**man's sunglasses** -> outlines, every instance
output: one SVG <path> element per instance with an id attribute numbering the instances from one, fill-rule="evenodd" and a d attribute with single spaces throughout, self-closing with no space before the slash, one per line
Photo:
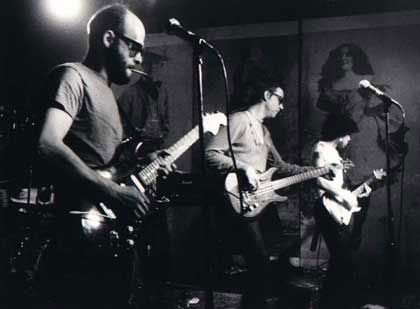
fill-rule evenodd
<path id="1" fill-rule="evenodd" d="M 271 92 L 271 94 L 277 97 L 279 101 L 279 103 L 283 104 L 285 102 L 285 98 L 278 94 L 274 92 Z"/>
<path id="2" fill-rule="evenodd" d="M 137 57 L 135 56 L 139 53 L 142 55 L 144 53 L 144 49 L 143 45 L 135 41 L 124 35 L 117 32 L 114 32 L 116 36 L 120 38 L 126 44 L 128 49 L 129 49 L 129 56 L 132 57 Z"/>

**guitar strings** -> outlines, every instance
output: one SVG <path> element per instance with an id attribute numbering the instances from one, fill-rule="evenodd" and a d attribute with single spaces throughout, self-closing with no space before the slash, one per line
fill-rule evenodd
<path id="1" fill-rule="evenodd" d="M 248 195 L 251 196 L 256 196 L 267 193 L 273 190 L 273 186 L 272 183 L 269 183 L 262 185 L 260 188 L 255 191 L 248 191 Z M 324 169 L 324 167 L 321 167 L 321 168 L 313 170 L 314 171 L 309 171 L 309 174 L 316 174 L 316 172 L 318 172 Z M 284 179 L 280 179 L 276 181 L 280 181 Z"/>
<path id="2" fill-rule="evenodd" d="M 264 185 L 255 191 L 248 191 L 248 195 L 251 196 L 255 196 L 270 192 L 271 191 L 273 190 L 273 186 L 270 184 L 266 184 Z"/>

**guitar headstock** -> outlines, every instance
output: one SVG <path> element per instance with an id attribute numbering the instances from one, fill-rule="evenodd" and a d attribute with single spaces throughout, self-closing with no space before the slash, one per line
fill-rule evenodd
<path id="1" fill-rule="evenodd" d="M 380 180 L 386 176 L 387 174 L 385 170 L 381 168 L 382 169 L 373 170 L 373 174 L 376 179 L 379 180 Z"/>
<path id="2" fill-rule="evenodd" d="M 225 114 L 220 112 L 215 112 L 213 113 L 205 113 L 203 116 L 203 128 L 204 132 L 209 132 L 215 135 L 217 134 L 221 125 L 227 126 L 227 118 Z"/>

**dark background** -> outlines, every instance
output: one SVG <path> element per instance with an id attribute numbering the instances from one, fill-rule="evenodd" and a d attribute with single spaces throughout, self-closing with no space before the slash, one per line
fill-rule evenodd
<path id="1" fill-rule="evenodd" d="M 184 44 L 164 45 L 165 36 L 159 39 L 168 18 L 175 17 L 186 27 L 192 30 L 205 29 L 228 29 L 236 26 L 275 23 L 320 20 L 337 17 L 343 20 L 347 17 L 368 14 L 395 13 L 420 9 L 420 4 L 418 0 L 382 1 L 377 0 L 363 1 L 321 0 L 293 1 L 258 1 L 226 0 L 222 1 L 172 0 L 116 1 L 94 0 L 84 1 L 82 13 L 77 19 L 64 22 L 56 21 L 43 10 L 42 0 L 15 0 L 3 5 L 3 29 L 0 70 L 2 95 L 0 105 L 7 110 L 38 110 L 41 103 L 36 98 L 43 80 L 50 69 L 55 65 L 64 62 L 81 60 L 86 48 L 85 24 L 92 13 L 102 5 L 117 2 L 126 3 L 143 21 L 147 30 L 163 48 L 155 48 L 157 52 L 166 52 L 169 60 L 165 72 L 178 72 L 166 75 L 165 85 L 172 95 L 170 121 L 170 142 L 175 141 L 189 129 L 193 120 L 192 109 L 190 47 Z M 377 55 L 375 69 L 384 73 L 392 67 L 388 61 L 395 66 L 399 64 L 396 60 L 400 54 L 401 61 L 408 69 L 411 62 L 417 64 L 420 53 L 416 39 L 418 27 L 413 29 L 399 28 L 381 35 L 381 30 L 369 32 L 357 31 L 344 32 L 344 37 L 352 40 L 359 38 L 362 43 L 374 38 L 373 43 L 365 43 L 363 47 L 370 49 L 370 55 Z M 403 246 L 400 252 L 406 276 L 415 279 L 420 273 L 418 239 L 419 231 L 415 220 L 420 217 L 417 204 L 419 188 L 418 183 L 418 166 L 416 156 L 420 139 L 417 133 L 410 138 L 412 148 L 408 176 L 410 180 L 406 185 L 408 208 L 403 217 L 408 219 L 403 228 Z M 338 31 L 327 38 L 322 32 L 308 37 L 308 41 L 303 69 L 310 89 L 302 89 L 310 94 L 309 102 L 313 104 L 315 95 L 314 81 L 329 50 L 337 45 L 342 34 Z M 296 84 L 298 72 L 297 49 L 299 37 L 289 37 L 285 35 L 279 44 L 275 39 L 261 39 L 260 43 L 276 65 L 292 75 L 291 85 Z M 375 257 L 385 255 L 383 236 L 386 232 L 385 206 L 380 212 L 373 212 L 372 223 L 367 228 L 369 232 L 369 253 L 375 252 Z M 290 92 L 294 102 L 289 108 L 289 115 L 292 145 L 283 145 L 282 153 L 288 158 L 296 161 L 300 156 L 297 145 L 299 124 L 293 112 L 301 102 L 297 102 L 297 87 Z M 214 41 L 228 59 L 228 73 L 232 75 L 240 60 L 237 56 L 242 48 L 247 48 L 254 40 L 232 41 L 224 39 Z M 399 71 L 404 80 L 411 79 L 410 95 L 412 111 L 410 118 L 412 130 L 418 129 L 419 111 L 413 97 L 419 93 L 415 86 L 420 83 L 418 72 Z M 299 219 L 296 207 L 279 209 L 279 213 L 293 228 L 294 236 L 299 235 L 298 224 Z M 176 226 L 171 235 L 195 234 L 188 229 L 197 221 L 182 222 L 175 212 L 171 214 L 172 226 Z M 209 70 L 205 78 L 208 83 L 205 90 L 221 89 L 221 83 L 217 72 Z M 409 49 L 410 53 L 402 54 L 393 43 L 406 36 L 406 32 L 410 34 L 410 42 L 414 47 Z M 221 92 L 206 91 L 206 95 L 213 107 L 222 108 Z M 192 155 L 187 155 L 179 165 L 188 172 L 196 166 L 192 161 Z M 190 245 L 179 244 L 180 238 L 171 240 L 179 247 L 175 256 Z M 382 38 L 387 38 L 387 47 L 392 48 L 393 53 L 384 53 Z M 193 218 L 199 218 L 200 214 L 195 210 L 182 209 Z M 27 159 L 30 154 L 22 150 L 16 158 Z M 271 44 L 278 44 L 275 50 L 270 50 Z M 197 239 L 191 239 L 191 247 Z M 280 60 L 272 55 L 281 55 Z M 123 90 L 116 88 L 116 94 Z M 278 134 L 280 140 L 284 135 Z"/>
<path id="2" fill-rule="evenodd" d="M 16 0 L 5 3 L 2 11 L 3 19 L 3 34 L 2 77 L 6 92 L 5 102 L 15 103 L 27 100 L 28 88 L 32 88 L 42 74 L 53 65 L 65 60 L 79 59 L 83 54 L 85 46 L 81 45 L 84 37 L 84 26 L 89 17 L 96 9 L 105 4 L 120 2 L 127 4 L 137 14 L 142 18 L 149 33 L 156 33 L 163 32 L 168 18 L 175 17 L 188 28 L 193 29 L 212 27 L 296 20 L 318 17 L 347 16 L 362 14 L 407 10 L 420 8 L 419 2 L 415 0 L 371 0 L 367 1 L 357 0 L 350 1 L 338 0 L 318 0 L 278 1 L 274 0 L 254 1 L 233 0 L 205 1 L 183 0 L 174 1 L 170 0 L 125 0 L 120 1 L 100 0 L 83 1 L 82 15 L 75 21 L 71 20 L 62 24 L 56 22 L 50 18 L 43 8 L 43 1 L 25 0 Z"/>

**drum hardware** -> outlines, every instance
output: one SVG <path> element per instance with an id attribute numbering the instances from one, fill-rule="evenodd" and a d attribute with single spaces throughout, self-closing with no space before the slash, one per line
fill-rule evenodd
<path id="1" fill-rule="evenodd" d="M 129 225 L 123 228 L 119 227 L 117 229 L 117 218 L 113 212 L 108 208 L 101 209 L 104 213 L 100 213 L 97 208 L 93 208 L 88 211 L 70 211 L 70 215 L 79 215 L 83 233 L 84 235 L 93 246 L 100 250 L 109 250 L 115 258 L 119 257 L 119 254 L 131 250 L 135 245 L 135 230 L 133 226 Z"/>
<path id="2" fill-rule="evenodd" d="M 30 289 L 33 282 L 38 275 L 42 258 L 50 243 L 53 235 L 52 234 L 51 220 L 55 218 L 54 214 L 49 207 L 45 208 L 43 207 L 49 203 L 42 204 L 36 203 L 36 199 L 37 193 L 33 194 L 27 188 L 23 195 L 16 195 L 9 197 L 9 207 L 4 211 L 9 222 L 14 222 L 9 228 L 10 251 L 8 254 L 8 269 L 9 275 L 22 281 L 20 285 L 24 284 L 24 288 Z M 32 198 L 28 202 L 29 195 Z M 34 206 L 36 205 L 42 205 L 42 207 Z"/>
<path id="3" fill-rule="evenodd" d="M 27 205 L 38 205 L 36 206 L 52 205 L 54 200 L 54 195 L 52 185 L 47 186 L 31 187 L 25 187 L 19 188 L 12 194 L 10 198 L 11 202 L 18 204 Z"/>
<path id="4" fill-rule="evenodd" d="M 20 291 L 20 295 L 29 296 L 37 296 L 38 294 L 37 288 L 38 286 L 37 282 L 41 275 L 41 267 L 43 262 L 43 258 L 49 247 L 51 242 L 51 238 L 43 238 L 37 235 L 37 237 L 33 236 L 33 232 L 27 227 L 21 237 L 15 252 L 10 255 L 9 262 L 9 274 L 12 280 L 13 278 L 16 285 L 16 289 Z"/>

